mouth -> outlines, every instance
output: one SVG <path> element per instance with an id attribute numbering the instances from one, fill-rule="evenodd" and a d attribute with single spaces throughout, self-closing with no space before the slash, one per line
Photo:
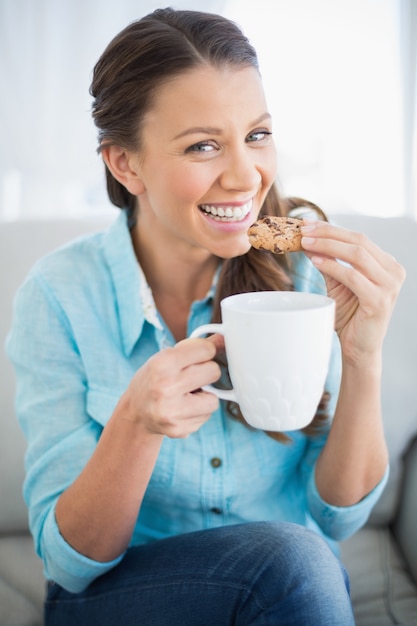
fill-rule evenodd
<path id="1" fill-rule="evenodd" d="M 251 199 L 243 205 L 238 206 L 224 205 L 214 205 L 204 204 L 199 206 L 199 208 L 202 212 L 216 221 L 227 222 L 239 222 L 244 220 L 250 212 L 254 201 Z"/>

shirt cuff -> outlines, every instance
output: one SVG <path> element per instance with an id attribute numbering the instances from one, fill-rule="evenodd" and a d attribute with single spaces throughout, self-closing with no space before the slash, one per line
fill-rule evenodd
<path id="1" fill-rule="evenodd" d="M 51 510 L 45 521 L 42 537 L 41 550 L 41 555 L 44 565 L 44 572 L 47 579 L 57 583 L 71 593 L 81 593 L 96 578 L 113 568 L 121 562 L 125 553 L 110 562 L 101 562 L 93 560 L 81 554 L 69 545 L 60 533 L 55 516 L 55 511 Z"/>
<path id="2" fill-rule="evenodd" d="M 383 477 L 373 490 L 357 503 L 353 505 L 345 507 L 340 507 L 329 504 L 322 499 L 317 489 L 314 470 L 311 474 L 308 489 L 308 503 L 311 515 L 323 533 L 330 538 L 339 541 L 344 540 L 351 536 L 365 524 L 371 512 L 381 495 L 386 485 L 389 474 L 389 465 L 387 467 Z"/>

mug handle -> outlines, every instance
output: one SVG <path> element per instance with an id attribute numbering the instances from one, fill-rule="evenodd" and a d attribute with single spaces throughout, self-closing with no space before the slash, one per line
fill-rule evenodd
<path id="1" fill-rule="evenodd" d="M 190 338 L 200 337 L 201 335 L 218 333 L 224 335 L 223 324 L 212 323 L 203 325 L 197 328 L 190 334 Z M 230 389 L 226 390 L 217 388 L 210 384 L 202 386 L 203 390 L 213 393 L 219 398 L 225 400 L 236 402 L 237 400 L 234 389 Z"/>

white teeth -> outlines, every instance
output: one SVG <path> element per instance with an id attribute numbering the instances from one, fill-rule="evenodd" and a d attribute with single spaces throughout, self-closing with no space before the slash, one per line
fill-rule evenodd
<path id="1" fill-rule="evenodd" d="M 206 213 L 212 215 L 214 219 L 228 222 L 235 221 L 239 221 L 243 219 L 247 216 L 250 211 L 252 207 L 252 199 L 244 205 L 237 207 L 226 206 L 222 207 L 221 206 L 203 205 L 200 206 L 200 209 Z"/>

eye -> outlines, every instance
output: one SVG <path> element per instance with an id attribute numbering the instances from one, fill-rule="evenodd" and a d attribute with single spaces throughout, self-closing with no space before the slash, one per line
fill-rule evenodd
<path id="1" fill-rule="evenodd" d="M 268 142 L 270 137 L 272 134 L 272 132 L 266 129 L 259 129 L 252 131 L 246 138 L 246 142 L 251 143 L 256 143 L 264 141 L 262 142 Z"/>
<path id="2" fill-rule="evenodd" d="M 203 141 L 192 145 L 186 149 L 187 154 L 188 153 L 206 153 L 211 152 L 216 149 L 216 146 L 211 143 L 212 142 Z"/>

